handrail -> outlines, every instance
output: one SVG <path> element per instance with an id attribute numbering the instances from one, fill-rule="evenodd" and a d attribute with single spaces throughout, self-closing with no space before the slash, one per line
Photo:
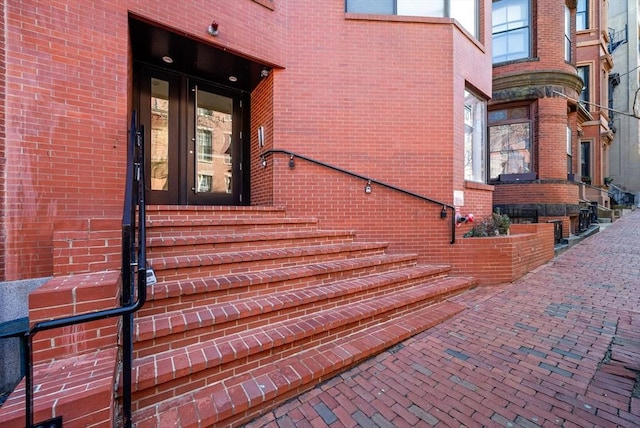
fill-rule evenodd
<path id="1" fill-rule="evenodd" d="M 446 209 L 452 210 L 451 221 L 451 239 L 450 243 L 454 245 L 456 237 L 455 232 L 456 228 L 455 211 L 455 207 L 449 204 L 439 201 L 393 185 L 332 165 L 288 150 L 280 149 L 270 149 L 260 154 L 263 164 L 266 168 L 266 157 L 275 154 L 285 154 L 290 156 L 290 162 L 296 158 L 299 158 L 315 164 L 365 181 L 369 184 L 374 183 L 378 185 L 397 192 L 414 197 L 427 202 L 442 206 L 441 219 L 446 217 Z"/>
<path id="2" fill-rule="evenodd" d="M 132 314 L 143 306 L 146 301 L 146 247 L 145 208 L 144 135 L 144 129 L 136 124 L 135 110 L 132 115 L 127 161 L 127 169 L 122 226 L 122 291 L 120 307 L 39 322 L 32 326 L 24 335 L 27 339 L 25 387 L 25 397 L 26 427 L 31 428 L 33 424 L 33 366 L 32 343 L 33 337 L 37 332 L 83 323 L 123 316 L 123 411 L 124 427 L 131 427 L 131 386 L 132 344 L 133 338 L 131 334 Z M 137 268 L 137 291 L 131 286 L 135 280 Z M 136 207 L 138 216 L 138 222 L 136 230 Z M 136 231 L 137 237 L 137 259 L 136 256 Z"/>

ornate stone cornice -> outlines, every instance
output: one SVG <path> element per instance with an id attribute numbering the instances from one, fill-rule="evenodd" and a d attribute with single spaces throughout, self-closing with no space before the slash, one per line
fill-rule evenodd
<path id="1" fill-rule="evenodd" d="M 561 71 L 557 71 L 539 70 L 541 71 L 529 71 L 521 73 L 514 73 L 502 76 L 494 77 L 493 82 L 493 101 L 514 101 L 525 100 L 534 98 L 555 97 L 560 96 L 556 93 L 559 93 L 574 100 L 582 90 L 582 82 L 577 74 Z"/>

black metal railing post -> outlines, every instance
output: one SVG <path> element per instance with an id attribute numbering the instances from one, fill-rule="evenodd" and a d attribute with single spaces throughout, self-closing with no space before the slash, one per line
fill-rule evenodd
<path id="1" fill-rule="evenodd" d="M 345 169 L 302 155 L 293 152 L 288 150 L 278 149 L 270 149 L 260 155 L 264 166 L 266 166 L 266 157 L 275 154 L 284 154 L 290 157 L 289 165 L 295 165 L 294 161 L 295 157 L 309 162 L 356 178 L 362 179 L 370 185 L 374 183 L 382 187 L 413 197 L 417 198 L 426 202 L 433 203 L 451 211 L 450 217 L 451 219 L 451 244 L 455 244 L 456 235 L 455 207 L 451 205 L 398 187 Z"/>

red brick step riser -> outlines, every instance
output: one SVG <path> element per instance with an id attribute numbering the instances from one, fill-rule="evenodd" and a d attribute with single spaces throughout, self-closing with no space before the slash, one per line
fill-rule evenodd
<path id="1" fill-rule="evenodd" d="M 351 279 L 318 287 L 309 287 L 302 290 L 271 294 L 259 300 L 254 298 L 208 305 L 202 301 L 199 309 L 192 309 L 135 320 L 136 349 L 134 356 L 139 357 L 215 339 L 257 327 L 330 308 L 371 298 L 391 294 L 408 287 L 442 278 L 444 271 L 415 268 L 415 273 L 400 276 L 391 274 L 379 275 L 369 278 Z"/>
<path id="2" fill-rule="evenodd" d="M 284 207 L 266 206 L 215 206 L 193 205 L 189 206 L 167 205 L 146 205 L 146 211 L 147 217 L 153 219 L 186 218 L 238 218 L 242 219 L 272 217 L 286 218 L 286 210 Z"/>
<path id="3" fill-rule="evenodd" d="M 271 233 L 296 231 L 295 232 L 311 231 L 319 229 L 317 220 L 305 218 L 301 219 L 291 218 L 286 218 L 282 219 L 276 218 L 238 219 L 221 218 L 217 217 L 211 218 L 177 219 L 156 219 L 147 217 L 147 236 L 151 238 L 165 236 L 176 237 L 196 235 L 207 235 L 213 232 L 218 233 L 230 233 L 234 232 L 238 233 L 265 232 Z"/>
<path id="4" fill-rule="evenodd" d="M 373 326 L 354 334 L 316 348 L 309 348 L 296 355 L 274 364 L 255 368 L 240 379 L 235 378 L 201 387 L 176 400 L 168 400 L 139 410 L 134 413 L 137 428 L 148 428 L 168 425 L 186 427 L 209 426 L 237 426 L 301 393 L 363 360 L 409 337 L 438 324 L 462 311 L 464 307 L 453 303 L 445 302 L 411 314 L 404 318 Z"/>
<path id="5" fill-rule="evenodd" d="M 339 260 L 269 271 L 221 276 L 190 280 L 165 282 L 148 287 L 148 303 L 137 313 L 138 317 L 197 307 L 206 304 L 230 301 L 251 297 L 256 298 L 278 292 L 325 284 L 346 278 L 357 278 L 375 273 L 393 271 L 417 265 L 413 255 L 378 255 L 373 257 L 344 260 Z M 448 271 L 448 267 L 438 267 L 437 270 Z"/>
<path id="6" fill-rule="evenodd" d="M 135 382 L 133 399 L 138 407 L 143 407 L 159 400 L 177 396 L 191 384 L 199 386 L 219 382 L 254 368 L 272 363 L 309 348 L 333 341 L 363 329 L 435 304 L 452 295 L 468 289 L 473 282 L 469 281 L 444 294 L 432 295 L 425 290 L 429 287 L 419 286 L 409 290 L 347 307 L 312 314 L 302 319 L 292 320 L 266 328 L 269 334 L 259 331 L 247 331 L 219 340 L 215 343 L 198 344 L 187 349 L 179 349 L 136 360 L 134 364 L 134 376 Z"/>
<path id="7" fill-rule="evenodd" d="M 334 245 L 351 243 L 354 239 L 354 234 L 347 232 L 301 231 L 303 232 L 279 233 L 241 234 L 225 235 L 224 234 L 175 237 L 149 238 L 147 246 L 147 256 L 151 258 L 205 254 L 213 252 L 222 252 L 245 251 L 269 248 L 298 247 L 316 245 Z"/>
<path id="8" fill-rule="evenodd" d="M 233 273 L 245 273 L 312 263 L 340 260 L 366 256 L 383 254 L 387 244 L 373 243 L 354 243 L 340 245 L 292 248 L 268 249 L 253 251 L 229 253 L 212 253 L 200 255 L 178 256 L 159 258 L 148 258 L 148 265 L 152 267 L 159 282 L 221 275 Z"/>

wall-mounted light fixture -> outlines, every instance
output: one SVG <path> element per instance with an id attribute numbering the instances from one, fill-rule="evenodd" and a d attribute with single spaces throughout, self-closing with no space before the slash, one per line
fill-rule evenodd
<path id="1" fill-rule="evenodd" d="M 442 219 L 446 219 L 447 217 L 447 213 L 446 208 L 447 207 L 443 206 L 440 213 L 440 218 Z"/>
<path id="2" fill-rule="evenodd" d="M 217 36 L 218 34 L 218 30 L 219 24 L 215 21 L 213 21 L 209 26 L 207 30 L 208 34 L 212 36 Z"/>
<path id="3" fill-rule="evenodd" d="M 291 154 L 290 159 L 288 164 L 289 168 L 295 168 L 295 166 L 294 155 L 292 155 Z"/>
<path id="4" fill-rule="evenodd" d="M 259 147 L 264 147 L 264 128 L 263 126 L 259 126 L 257 131 L 258 135 L 258 143 Z"/>
<path id="5" fill-rule="evenodd" d="M 269 73 L 269 70 L 265 68 L 262 69 L 260 74 L 261 78 L 265 78 L 268 77 Z"/>
<path id="6" fill-rule="evenodd" d="M 366 194 L 370 194 L 372 191 L 371 182 L 369 179 L 367 183 L 365 186 L 364 190 Z"/>
<path id="7" fill-rule="evenodd" d="M 261 156 L 261 164 L 263 168 L 266 168 L 267 166 L 267 161 L 265 156 Z"/>

